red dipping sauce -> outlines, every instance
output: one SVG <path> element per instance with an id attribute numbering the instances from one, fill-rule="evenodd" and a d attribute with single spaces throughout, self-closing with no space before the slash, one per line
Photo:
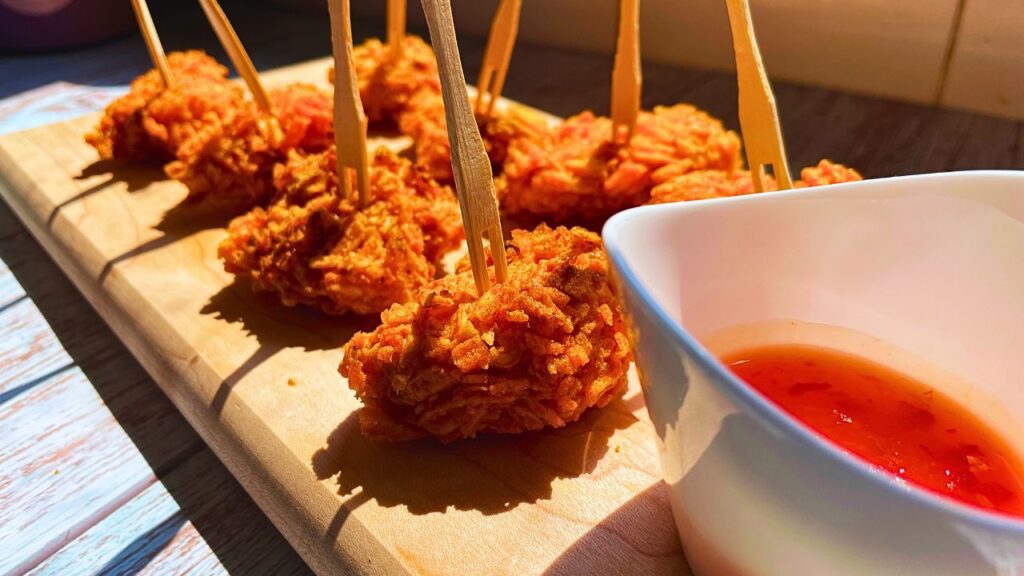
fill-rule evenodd
<path id="1" fill-rule="evenodd" d="M 972 506 L 1024 518 L 1024 472 L 1009 446 L 981 421 L 954 401 L 921 382 L 874 362 L 836 351 L 803 345 L 757 347 L 722 359 L 734 373 L 787 412 L 842 448 L 876 467 L 915 485 Z"/>

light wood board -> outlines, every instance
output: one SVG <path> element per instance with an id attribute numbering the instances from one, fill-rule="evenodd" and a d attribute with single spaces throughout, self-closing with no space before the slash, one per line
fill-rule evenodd
<path id="1" fill-rule="evenodd" d="M 309 309 L 286 308 L 232 280 L 216 257 L 216 245 L 224 235 L 222 218 L 178 206 L 187 193 L 179 183 L 165 180 L 159 168 L 100 162 L 81 137 L 97 121 L 94 116 L 0 137 L 0 193 L 32 232 L 311 567 L 321 574 L 346 572 L 436 574 L 616 573 L 687 574 L 657 460 L 653 434 L 635 378 L 624 398 L 564 429 L 506 437 L 486 437 L 444 446 L 430 440 L 393 445 L 371 443 L 360 436 L 355 416 L 359 403 L 336 371 L 343 344 L 355 330 L 373 328 L 373 319 L 324 316 Z M 323 84 L 327 62 L 320 60 L 266 74 L 269 85 L 299 80 Z"/>

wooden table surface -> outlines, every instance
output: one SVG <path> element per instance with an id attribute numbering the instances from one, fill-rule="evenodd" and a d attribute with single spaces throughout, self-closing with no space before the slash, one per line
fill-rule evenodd
<path id="1" fill-rule="evenodd" d="M 0 204 L 0 443 L 0 573 L 249 573 L 285 574 L 308 573 L 308 569 L 120 343 L 4 205 Z M 776 90 L 792 167 L 805 166 L 825 156 L 861 169 L 869 177 L 976 168 L 1024 168 L 1024 123 L 779 83 Z M 0 56 L 0 121 L 32 103 L 40 89 L 59 81 L 98 87 L 123 85 L 148 65 L 142 42 L 134 36 L 106 44 L 59 54 Z M 588 107 L 607 112 L 610 58 L 519 46 L 510 73 L 506 96 L 562 116 Z M 260 4 L 224 2 L 259 68 L 266 69 L 325 55 L 330 50 L 326 15 Z M 730 74 L 645 66 L 644 105 L 690 101 L 737 128 L 735 80 Z M 201 46 L 223 58 L 196 5 L 156 4 L 153 12 L 168 49 Z M 476 70 L 483 42 L 464 38 L 462 47 L 467 70 Z M 373 25 L 356 25 L 356 39 L 381 32 Z"/>

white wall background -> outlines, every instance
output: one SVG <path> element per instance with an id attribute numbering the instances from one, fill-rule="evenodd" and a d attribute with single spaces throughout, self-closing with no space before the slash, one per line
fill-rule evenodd
<path id="1" fill-rule="evenodd" d="M 1024 0 L 751 0 L 754 22 L 768 72 L 774 78 L 925 103 L 936 103 L 1024 119 Z M 644 58 L 649 61 L 718 69 L 733 68 L 733 56 L 724 0 L 641 0 L 641 41 Z M 524 0 L 519 38 L 534 43 L 604 53 L 613 51 L 618 0 Z M 457 28 L 462 33 L 485 35 L 498 0 L 452 0 Z M 384 19 L 384 0 L 353 0 L 353 11 L 360 16 Z M 409 0 L 410 27 L 424 25 L 417 0 Z"/>

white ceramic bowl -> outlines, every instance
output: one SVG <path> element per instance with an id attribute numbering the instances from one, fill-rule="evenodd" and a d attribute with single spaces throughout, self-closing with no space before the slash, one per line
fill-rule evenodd
<path id="1" fill-rule="evenodd" d="M 681 539 L 697 574 L 927 575 L 1024 574 L 1024 521 L 965 506 L 907 485 L 873 469 L 803 427 L 728 372 L 705 345 L 711 342 L 729 344 L 728 327 L 758 324 L 760 333 L 776 339 L 799 338 L 858 351 L 914 372 L 986 419 L 1021 455 L 1024 448 L 1024 172 L 966 172 L 874 180 L 799 191 L 645 207 L 621 213 L 606 223 L 604 238 L 623 296 L 648 409 L 658 435 L 662 465 Z M 840 327 L 833 340 L 824 325 Z"/>

